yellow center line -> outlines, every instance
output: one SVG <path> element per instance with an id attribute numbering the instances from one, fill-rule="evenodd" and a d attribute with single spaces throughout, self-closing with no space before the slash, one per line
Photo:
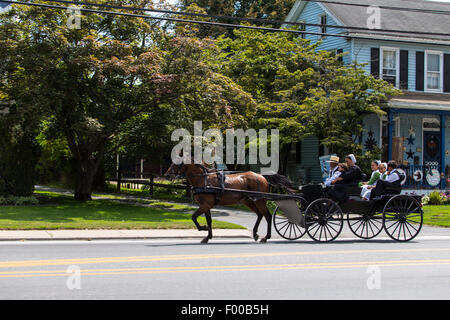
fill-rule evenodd
<path id="1" fill-rule="evenodd" d="M 142 256 L 120 257 L 81 258 L 67 259 L 38 260 L 12 261 L 8 261 L 0 262 L 0 268 L 25 267 L 41 266 L 64 265 L 102 264 L 113 263 L 145 262 L 158 261 L 194 260 L 207 259 L 243 258 L 264 257 L 297 256 L 324 255 L 356 254 L 369 253 L 397 253 L 420 252 L 437 252 L 450 251 L 450 248 L 426 248 L 422 249 L 393 249 L 371 250 L 347 250 L 325 251 L 307 251 L 285 252 L 259 253 L 222 254 L 205 254 L 183 255 Z"/>
<path id="2" fill-rule="evenodd" d="M 313 263 L 297 264 L 277 264 L 255 265 L 239 265 L 215 266 L 170 267 L 134 268 L 100 269 L 92 269 L 80 270 L 80 275 L 116 275 L 139 274 L 183 273 L 206 272 L 246 271 L 288 270 L 309 269 L 353 268 L 359 268 L 371 266 L 381 266 L 385 267 L 389 266 L 396 267 L 401 266 L 450 265 L 450 259 L 435 259 L 433 260 L 399 260 L 377 261 L 336 262 Z M 0 278 L 37 277 L 69 276 L 72 275 L 65 270 L 36 270 L 34 271 L 0 272 Z"/>

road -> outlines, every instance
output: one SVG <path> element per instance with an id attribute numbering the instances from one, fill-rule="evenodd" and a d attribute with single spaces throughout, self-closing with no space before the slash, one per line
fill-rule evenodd
<path id="1" fill-rule="evenodd" d="M 291 242 L 275 238 L 266 244 L 255 243 L 248 239 L 221 240 L 215 239 L 203 246 L 196 240 L 60 241 L 0 242 L 0 299 L 227 299 L 266 299 L 450 299 L 450 235 L 447 229 L 434 228 L 436 235 L 427 230 L 412 242 L 406 243 L 393 242 L 381 234 L 377 240 L 365 241 L 342 237 L 333 243 L 315 243 L 307 239 Z"/>

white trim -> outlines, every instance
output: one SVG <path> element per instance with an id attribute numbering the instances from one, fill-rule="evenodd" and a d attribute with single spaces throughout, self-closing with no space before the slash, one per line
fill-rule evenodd
<path id="1" fill-rule="evenodd" d="M 442 51 L 429 50 L 425 50 L 424 69 L 424 91 L 426 92 L 443 93 L 444 79 L 443 65 L 444 61 L 444 55 Z M 440 88 L 439 90 L 433 89 L 428 89 L 427 77 L 428 71 L 428 56 L 429 54 L 438 55 L 440 56 L 440 71 L 439 69 L 440 75 Z"/>
<path id="2" fill-rule="evenodd" d="M 383 79 L 383 67 L 384 53 L 383 55 L 384 50 L 389 51 L 395 51 L 396 57 L 396 80 L 395 87 L 399 89 L 400 81 L 400 48 L 396 47 L 394 47 L 380 46 L 380 59 L 379 63 L 380 63 L 379 67 L 380 79 Z"/>

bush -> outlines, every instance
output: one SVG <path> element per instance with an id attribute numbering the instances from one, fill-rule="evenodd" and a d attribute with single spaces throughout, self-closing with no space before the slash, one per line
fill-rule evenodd
<path id="1" fill-rule="evenodd" d="M 428 204 L 433 205 L 441 205 L 445 202 L 443 201 L 446 200 L 442 194 L 436 191 L 434 191 L 429 195 L 429 199 Z"/>
<path id="2" fill-rule="evenodd" d="M 6 196 L 0 196 L 0 205 L 12 205 L 16 206 L 29 205 L 35 205 L 39 203 L 39 202 L 36 198 L 31 196 L 29 197 L 24 197 Z"/>

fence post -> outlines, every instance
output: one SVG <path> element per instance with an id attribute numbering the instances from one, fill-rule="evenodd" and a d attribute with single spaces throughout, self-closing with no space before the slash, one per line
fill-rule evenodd
<path id="1" fill-rule="evenodd" d="M 153 196 L 154 188 L 154 175 L 152 174 L 150 174 L 150 196 Z"/>
<path id="2" fill-rule="evenodd" d="M 120 169 L 116 172 L 118 173 L 117 178 L 117 192 L 120 192 L 121 188 L 122 172 Z"/>

